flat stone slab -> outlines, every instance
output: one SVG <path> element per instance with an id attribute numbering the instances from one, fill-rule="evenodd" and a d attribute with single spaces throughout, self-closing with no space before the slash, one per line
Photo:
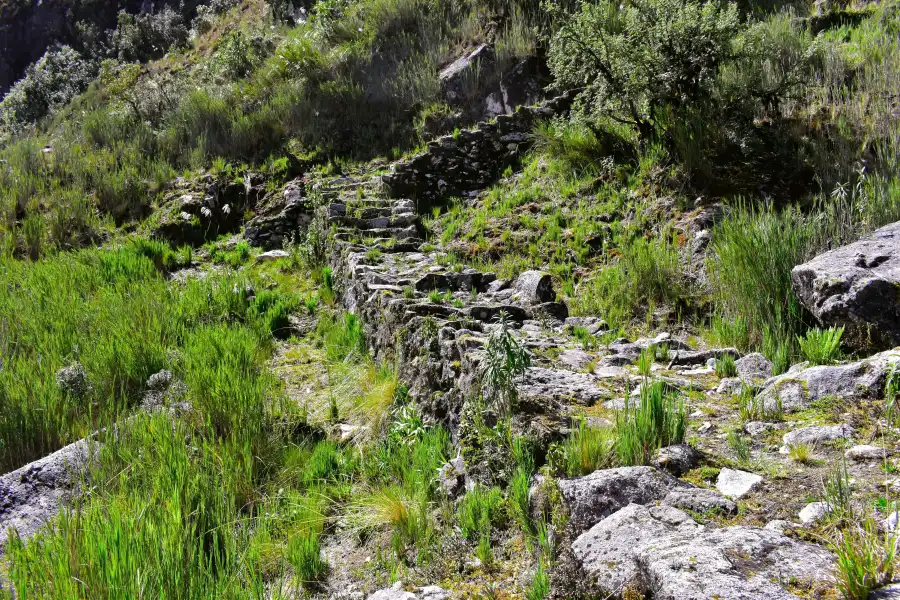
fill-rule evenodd
<path id="1" fill-rule="evenodd" d="M 21 538 L 31 537 L 49 520 L 56 516 L 63 504 L 70 496 L 78 480 L 78 474 L 86 465 L 91 453 L 91 442 L 80 440 L 47 456 L 0 477 L 0 555 L 2 555 L 9 536 L 9 529 L 14 529 Z"/>
<path id="2" fill-rule="evenodd" d="M 522 382 L 517 385 L 520 399 L 538 400 L 547 399 L 562 401 L 574 401 L 579 404 L 593 405 L 608 395 L 598 387 L 597 383 L 590 375 L 566 370 L 557 370 L 538 367 L 531 367 L 526 370 Z"/>
<path id="3" fill-rule="evenodd" d="M 752 527 L 707 528 L 697 523 L 684 512 L 669 506 L 643 506 L 632 504 L 604 519 L 576 539 L 572 546 L 573 554 L 588 577 L 592 590 L 604 598 L 608 594 L 619 598 L 623 589 L 630 589 L 639 596 L 675 600 L 746 600 L 764 598 L 768 600 L 798 600 L 787 588 L 796 584 L 826 585 L 830 582 L 834 561 L 830 553 L 821 547 L 792 539 L 777 531 Z"/>
<path id="4" fill-rule="evenodd" d="M 786 445 L 791 446 L 799 444 L 808 444 L 815 445 L 844 439 L 848 439 L 852 437 L 854 432 L 853 428 L 847 424 L 842 424 L 838 425 L 812 426 L 797 429 L 783 435 L 783 441 Z"/>
<path id="5" fill-rule="evenodd" d="M 835 396 L 844 401 L 849 401 L 870 398 L 880 398 L 883 394 L 888 376 L 894 366 L 900 363 L 900 349 L 882 352 L 866 359 L 841 365 L 808 367 L 805 363 L 792 367 L 787 373 L 768 380 L 758 396 L 766 411 L 776 411 L 780 409 L 789 412 L 806 409 L 814 402 L 829 396 Z"/>
<path id="6" fill-rule="evenodd" d="M 745 471 L 724 468 L 720 472 L 717 478 L 716 485 L 716 489 L 726 496 L 733 498 L 739 498 L 747 494 L 764 480 L 761 476 Z"/>

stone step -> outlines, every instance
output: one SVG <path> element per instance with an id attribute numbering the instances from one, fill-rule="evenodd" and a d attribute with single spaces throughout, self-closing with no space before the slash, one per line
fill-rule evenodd
<path id="1" fill-rule="evenodd" d="M 385 228 L 374 228 L 363 230 L 344 226 L 338 228 L 337 233 L 353 236 L 349 239 L 358 238 L 362 233 L 369 237 L 377 237 L 394 238 L 404 240 L 414 238 L 418 238 L 418 232 L 416 226 L 412 225 L 407 227 Z"/>
<path id="2" fill-rule="evenodd" d="M 388 216 L 365 219 L 347 216 L 337 216 L 329 217 L 328 222 L 353 228 L 362 231 L 395 229 L 404 228 L 415 225 L 418 221 L 418 217 L 411 214 L 406 215 Z"/>

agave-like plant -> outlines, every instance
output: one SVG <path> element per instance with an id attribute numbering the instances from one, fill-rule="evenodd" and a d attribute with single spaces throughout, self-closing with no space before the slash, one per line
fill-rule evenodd
<path id="1" fill-rule="evenodd" d="M 509 317 L 504 311 L 498 315 L 496 328 L 490 335 L 485 348 L 485 355 L 481 368 L 481 381 L 485 399 L 501 414 L 507 414 L 516 404 L 518 396 L 514 381 L 522 376 L 531 364 L 531 354 L 513 335 L 509 322 Z"/>

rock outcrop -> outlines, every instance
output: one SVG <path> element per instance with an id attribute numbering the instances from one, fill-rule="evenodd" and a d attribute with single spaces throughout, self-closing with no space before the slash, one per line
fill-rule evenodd
<path id="1" fill-rule="evenodd" d="M 677 479 L 666 473 L 648 466 L 634 466 L 599 470 L 582 477 L 555 481 L 563 506 L 568 517 L 568 526 L 573 535 L 578 535 L 618 511 L 630 505 L 651 505 L 662 504 L 699 512 L 718 509 L 725 513 L 735 513 L 736 505 L 715 491 L 697 487 Z M 549 510 L 546 486 L 548 482 L 542 477 L 537 477 L 530 492 L 533 513 L 538 514 Z"/>
<path id="2" fill-rule="evenodd" d="M 642 506 L 632 503 L 604 519 L 576 539 L 572 547 L 574 555 L 589 579 L 595 593 L 617 597 L 648 597 L 675 600 L 747 600 L 751 598 L 766 598 L 772 600 L 795 600 L 799 597 L 788 589 L 814 588 L 829 581 L 834 558 L 824 549 L 788 537 L 776 531 L 751 527 L 727 527 L 717 529 L 700 525 L 684 512 L 669 506 Z"/>
<path id="3" fill-rule="evenodd" d="M 63 448 L 54 453 L 0 477 L 0 555 L 2 555 L 11 529 L 16 531 L 20 537 L 29 537 L 58 513 L 63 503 L 70 497 L 78 482 L 78 474 L 86 465 L 91 455 L 91 441 L 81 440 Z"/>
<path id="4" fill-rule="evenodd" d="M 888 377 L 896 365 L 900 364 L 900 350 L 892 350 L 877 354 L 864 360 L 838 365 L 826 365 L 810 367 L 805 363 L 795 365 L 787 373 L 775 377 L 766 382 L 758 397 L 766 411 L 780 411 L 791 412 L 807 408 L 815 401 L 831 396 L 840 397 L 844 402 L 868 398 L 880 398 L 884 393 Z"/>
<path id="5" fill-rule="evenodd" d="M 829 251 L 793 269 L 791 275 L 793 288 L 804 306 L 825 326 L 845 326 L 844 341 L 862 347 L 872 346 L 891 347 L 900 345 L 900 221 L 882 228 L 854 243 Z"/>

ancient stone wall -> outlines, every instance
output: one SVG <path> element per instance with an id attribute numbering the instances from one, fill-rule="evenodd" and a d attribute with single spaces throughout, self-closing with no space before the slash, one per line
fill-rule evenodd
<path id="1" fill-rule="evenodd" d="M 519 159 L 533 144 L 532 130 L 538 122 L 568 111 L 574 99 L 574 93 L 569 92 L 536 106 L 520 107 L 516 112 L 499 116 L 472 129 L 466 129 L 439 138 L 429 143 L 425 151 L 394 165 L 391 173 L 384 175 L 382 179 L 390 196 L 396 198 L 410 198 L 416 201 L 418 213 L 427 212 L 431 205 L 447 197 L 457 196 L 484 189 L 498 179 L 506 168 L 517 163 Z"/>

